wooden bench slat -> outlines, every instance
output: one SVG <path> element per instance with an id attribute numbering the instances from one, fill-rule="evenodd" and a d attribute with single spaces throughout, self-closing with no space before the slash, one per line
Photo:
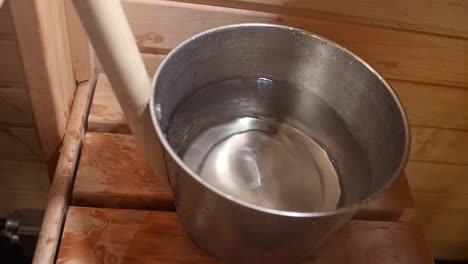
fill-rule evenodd
<path id="1" fill-rule="evenodd" d="M 171 194 L 153 173 L 141 153 L 137 151 L 135 140 L 132 135 L 112 134 L 88 132 L 85 137 L 84 144 L 73 190 L 73 201 L 75 205 L 115 208 L 142 209 L 167 210 L 173 209 L 173 200 Z M 355 217 L 357 219 L 386 220 L 398 220 L 402 215 L 406 218 L 411 215 L 414 206 L 409 187 L 405 177 L 403 174 L 391 187 L 374 200 L 371 201 L 359 211 Z"/>
<path id="2" fill-rule="evenodd" d="M 188 238 L 179 222 L 175 213 L 137 210 L 105 209 L 77 207 L 70 206 L 68 212 L 59 252 L 57 263 L 178 263 L 219 263 L 206 254 Z M 305 263 L 325 263 L 329 264 L 340 263 L 373 263 L 388 264 L 392 263 L 411 264 L 434 263 L 422 232 L 416 225 L 400 222 L 388 222 L 358 221 L 354 220 L 347 224 L 331 238 L 323 248 L 317 252 L 316 258 Z"/>
<path id="3" fill-rule="evenodd" d="M 85 137 L 81 156 L 73 190 L 73 204 L 78 205 L 117 208 L 145 209 L 168 210 L 174 210 L 173 200 L 171 192 L 165 187 L 158 177 L 154 176 L 149 165 L 144 159 L 142 154 L 137 150 L 135 139 L 130 135 L 95 133 L 87 133 Z"/>

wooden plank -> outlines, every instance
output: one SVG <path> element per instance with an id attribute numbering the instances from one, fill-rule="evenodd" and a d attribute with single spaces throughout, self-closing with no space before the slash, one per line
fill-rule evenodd
<path id="1" fill-rule="evenodd" d="M 18 51 L 17 43 L 13 40 L 11 35 L 0 35 L 0 80 L 4 81 L 13 82 L 24 82 L 24 77 L 21 64 L 21 58 Z"/>
<path id="2" fill-rule="evenodd" d="M 415 220 L 424 230 L 430 246 L 432 250 L 434 257 L 438 259 L 453 260 L 464 260 L 468 259 L 468 239 L 466 235 L 468 232 L 467 218 L 468 220 L 468 212 L 464 211 L 432 209 L 427 209 L 423 210 L 419 210 L 416 216 Z"/>
<path id="3" fill-rule="evenodd" d="M 142 155 L 137 149 L 133 136 L 127 135 L 96 133 L 87 133 L 85 137 L 84 144 L 73 190 L 73 203 L 79 205 L 118 208 L 174 210 L 173 200 L 171 191 L 162 184 L 160 177 L 156 177 Z"/>
<path id="4" fill-rule="evenodd" d="M 26 90 L 12 89 L 6 89 L 0 88 L 0 125 L 4 127 L 7 126 L 34 127 L 34 123 L 33 114 L 30 101 L 28 94 Z"/>
<path id="5" fill-rule="evenodd" d="M 408 176 L 408 180 L 412 190 L 415 192 L 438 193 L 463 194 L 468 195 L 468 165 L 461 165 L 441 163 L 436 163 L 420 161 L 409 161 L 406 167 L 406 171 Z"/>
<path id="6" fill-rule="evenodd" d="M 459 88 L 402 81 L 392 79 L 388 80 L 403 103 L 411 124 L 441 128 L 459 129 L 468 131 L 468 107 L 466 103 L 468 100 L 468 90 Z"/>
<path id="7" fill-rule="evenodd" d="M 141 53 L 144 64 L 150 78 L 154 76 L 155 72 L 164 58 L 165 56 L 166 55 L 157 54 L 145 53 Z M 104 73 L 102 66 L 97 57 L 95 57 L 96 65 L 96 72 L 99 73 Z"/>
<path id="8" fill-rule="evenodd" d="M 295 15 L 347 22 L 351 22 L 363 24 L 384 26 L 393 28 L 436 33 L 464 37 L 468 37 L 468 32 L 467 28 L 462 26 L 467 24 L 466 9 L 468 6 L 466 2 L 461 0 L 441 1 L 434 1 L 414 0 L 410 2 L 402 0 L 385 1 L 371 0 L 358 0 L 351 2 L 339 0 L 326 1 L 312 0 L 303 1 L 301 0 L 239 0 L 235 1 L 221 0 L 175 0 L 177 1 L 197 3 L 246 9 L 271 12 L 277 12 L 286 15 Z"/>
<path id="9" fill-rule="evenodd" d="M 0 160 L 0 191 L 4 190 L 25 191 L 37 191 L 48 192 L 50 185 L 47 168 L 43 163 L 37 162 L 26 162 L 10 161 Z"/>
<path id="10" fill-rule="evenodd" d="M 30 161 L 42 161 L 42 155 L 40 146 L 37 137 L 35 128 L 9 127 L 0 127 L 0 142 L 2 142 L 2 145 L 0 149 L 0 160 L 7 160 Z"/>
<path id="11" fill-rule="evenodd" d="M 468 87 L 468 61 L 466 40 L 435 35 L 389 29 L 385 28 L 291 16 L 283 16 L 278 14 L 211 6 L 166 1 L 150 0 L 124 0 L 124 7 L 129 21 L 141 49 L 146 52 L 157 53 L 165 52 L 196 33 L 218 26 L 235 23 L 256 22 L 280 24 L 302 28 L 327 37 L 344 45 L 364 58 L 386 77 L 391 78 L 429 83 L 453 85 Z"/>
<path id="12" fill-rule="evenodd" d="M 137 149 L 133 136 L 129 135 L 98 133 L 88 132 L 86 135 L 73 190 L 73 204 L 83 206 L 92 206 L 114 208 L 141 209 L 166 210 L 174 210 L 172 194 L 152 172 L 149 166 Z M 404 213 L 410 213 L 414 206 L 406 178 L 402 175 L 391 188 L 365 206 L 356 214 L 355 219 L 361 219 L 398 220 Z"/>
<path id="13" fill-rule="evenodd" d="M 20 210 L 29 209 L 44 210 L 47 200 L 48 191 L 33 191 L 11 190 L 0 190 L 0 210 L 4 212 L 11 212 Z"/>
<path id="14" fill-rule="evenodd" d="M 72 63 L 74 77 L 77 82 L 80 82 L 88 80 L 92 78 L 94 74 L 94 64 L 91 47 L 89 42 L 88 37 L 74 8 L 73 4 L 71 0 L 66 0 L 64 1 L 66 16 L 67 28 L 69 40 Z"/>
<path id="15" fill-rule="evenodd" d="M 92 80 L 81 83 L 77 88 L 76 95 L 73 102 L 73 106 L 64 136 L 63 142 L 55 173 L 48 197 L 45 214 L 43 220 L 41 230 L 34 253 L 33 264 L 48 264 L 55 263 L 57 249 L 64 221 L 70 199 L 70 195 L 73 183 L 73 178 L 84 132 L 85 122 L 95 82 Z"/>
<path id="16" fill-rule="evenodd" d="M 415 161 L 438 162 L 457 164 L 468 164 L 468 156 L 462 154 L 468 149 L 468 132 L 455 130 L 433 128 L 427 127 L 412 126 L 411 129 L 412 137 L 412 141 L 410 159 Z"/>
<path id="17" fill-rule="evenodd" d="M 166 212 L 87 208 L 79 207 L 70 207 L 68 213 L 57 262 L 62 263 L 76 262 L 91 263 L 109 262 L 116 263 L 136 262 L 159 263 L 219 263 L 198 248 L 186 235 L 175 214 L 171 212 Z M 351 221 L 335 234 L 322 249 L 318 251 L 315 258 L 305 263 L 390 263 L 434 263 L 422 232 L 417 226 L 407 223 L 363 221 Z"/>
<path id="18" fill-rule="evenodd" d="M 41 143 L 44 160 L 49 164 L 49 172 L 53 172 L 67 122 L 76 87 L 73 75 L 63 1 L 59 0 L 42 1 L 38 0 L 17 0 L 9 2 L 15 30 L 21 54 L 22 64 L 25 74 L 28 90 L 31 100 L 38 135 Z"/>

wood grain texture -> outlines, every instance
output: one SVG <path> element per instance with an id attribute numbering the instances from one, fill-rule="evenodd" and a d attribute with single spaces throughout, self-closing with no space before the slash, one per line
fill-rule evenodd
<path id="1" fill-rule="evenodd" d="M 74 262 L 93 263 L 133 263 L 137 262 L 154 263 L 219 263 L 198 248 L 185 234 L 175 214 L 171 212 L 142 211 L 70 207 L 68 213 L 58 257 L 57 263 L 70 263 Z M 418 227 L 408 223 L 361 221 L 351 221 L 328 241 L 313 260 L 304 263 L 396 263 L 433 263 L 430 252 L 426 244 L 424 236 Z"/>
<path id="2" fill-rule="evenodd" d="M 156 177 L 142 155 L 137 149 L 133 136 L 127 135 L 96 133 L 87 133 L 85 137 L 83 148 L 73 190 L 73 203 L 77 205 L 117 208 L 146 209 L 163 210 L 174 210 L 173 200 L 171 191 L 161 182 L 160 177 Z"/>
<path id="3" fill-rule="evenodd" d="M 468 30 L 460 25 L 468 23 L 465 12 L 468 7 L 467 3 L 461 0 L 441 1 L 428 1 L 418 0 L 409 2 L 402 0 L 385 1 L 371 0 L 370 1 L 360 0 L 350 2 L 338 0 L 327 1 L 311 0 L 238 0 L 234 1 L 226 0 L 175 0 L 178 1 L 232 7 L 253 10 L 281 13 L 287 15 L 296 15 L 331 20 L 389 27 L 393 28 L 426 32 L 464 37 L 468 37 Z"/>
<path id="4" fill-rule="evenodd" d="M 32 129 L 35 125 L 34 122 L 32 109 L 30 101 L 29 96 L 26 90 L 12 89 L 6 89 L 0 88 L 0 126 L 6 127 L 7 126 L 31 127 Z"/>
<path id="5" fill-rule="evenodd" d="M 20 52 L 29 95 L 31 100 L 38 135 L 41 143 L 43 158 L 48 163 L 51 173 L 53 171 L 68 119 L 71 106 L 76 88 L 73 75 L 63 1 L 59 0 L 42 1 L 38 0 L 31 1 L 27 0 L 16 0 L 9 2 L 18 44 Z"/>
<path id="6" fill-rule="evenodd" d="M 461 165 L 441 163 L 436 163 L 420 161 L 409 161 L 406 167 L 406 171 L 408 176 L 408 180 L 412 190 L 415 192 L 439 193 L 452 194 L 463 194 L 468 195 L 468 165 Z"/>
<path id="7" fill-rule="evenodd" d="M 153 173 L 144 158 L 137 150 L 133 136 L 128 135 L 87 132 L 73 189 L 73 204 L 81 206 L 90 206 L 114 208 L 141 209 L 166 210 L 174 210 L 172 194 Z M 410 213 L 414 207 L 413 202 L 406 178 L 403 174 L 390 188 L 359 210 L 354 219 L 359 219 L 398 220 L 404 214 Z"/>
<path id="8" fill-rule="evenodd" d="M 411 147 L 410 160 L 432 162 L 437 162 L 468 165 L 468 156 L 463 154 L 468 150 L 468 131 L 462 131 L 425 127 L 413 126 L 411 127 L 412 139 L 412 143 Z"/>
<path id="9" fill-rule="evenodd" d="M 94 74 L 94 64 L 91 47 L 88 38 L 87 34 L 84 29 L 78 16 L 73 6 L 72 0 L 64 0 L 65 9 L 66 17 L 67 29 L 69 40 L 72 64 L 73 71 L 74 77 L 77 82 L 80 82 L 92 79 Z"/>
<path id="10" fill-rule="evenodd" d="M 126 116 L 131 130 L 137 142 L 138 147 L 141 151 L 153 170 L 168 187 L 169 185 L 166 175 L 166 171 L 161 143 L 154 128 L 150 111 L 150 101 L 153 95 L 153 88 L 123 9 L 120 1 L 110 1 L 74 0 L 74 5 L 89 36 L 98 57 L 109 79 L 121 107 Z M 116 35 L 114 31 L 119 31 Z"/>
<path id="11" fill-rule="evenodd" d="M 307 18 L 270 13 L 211 6 L 168 1 L 148 0 L 124 0 L 124 7 L 140 49 L 145 52 L 156 53 L 173 48 L 184 40 L 199 32 L 218 26 L 236 23 L 255 22 L 282 24 L 308 30 L 336 41 L 360 55 L 384 75 L 389 78 L 468 87 L 468 59 L 465 55 L 468 51 L 467 40 L 427 34 L 354 24 Z"/>
<path id="12" fill-rule="evenodd" d="M 88 131 L 118 133 L 131 134 L 128 122 L 106 76 L 103 73 L 99 74 L 93 99 L 88 118 Z"/>
<path id="13" fill-rule="evenodd" d="M 409 82 L 390 79 L 389 82 L 394 89 L 401 100 L 406 110 L 411 124 L 425 126 L 440 128 L 447 128 L 451 129 L 468 130 L 468 107 L 466 103 L 468 100 L 468 90 L 453 87 L 425 84 L 413 82 Z"/>
<path id="14" fill-rule="evenodd" d="M 41 231 L 36 246 L 33 260 L 33 264 L 55 263 L 56 254 L 58 249 L 59 240 L 68 206 L 73 182 L 73 178 L 77 162 L 84 133 L 85 122 L 88 111 L 92 93 L 94 88 L 95 82 L 91 80 L 82 83 L 78 86 L 66 130 L 57 165 L 47 201 L 46 209 L 42 224 Z"/>

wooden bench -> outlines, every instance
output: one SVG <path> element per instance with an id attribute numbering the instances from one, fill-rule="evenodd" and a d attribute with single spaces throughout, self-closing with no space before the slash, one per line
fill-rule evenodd
<path id="1" fill-rule="evenodd" d="M 219 263 L 206 254 L 187 237 L 178 221 L 175 213 L 169 212 L 99 208 L 77 207 L 72 206 L 69 209 L 57 263 Z M 383 264 L 406 263 L 416 264 L 431 263 L 432 259 L 422 231 L 415 224 L 397 222 L 361 221 L 353 220 L 332 237 L 322 249 L 318 251 L 316 257 L 305 263 L 325 264 L 352 263 L 376 263 Z"/>

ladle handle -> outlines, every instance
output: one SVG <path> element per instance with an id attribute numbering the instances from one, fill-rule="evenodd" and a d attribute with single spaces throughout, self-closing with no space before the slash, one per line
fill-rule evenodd
<path id="1" fill-rule="evenodd" d="M 167 178 L 161 145 L 151 120 L 149 102 L 153 93 L 153 89 L 134 38 L 119 0 L 73 0 L 75 7 L 84 27 L 88 34 L 92 44 L 122 108 L 128 120 L 130 128 L 136 139 L 138 148 L 142 152 L 156 174 L 167 184 Z"/>

